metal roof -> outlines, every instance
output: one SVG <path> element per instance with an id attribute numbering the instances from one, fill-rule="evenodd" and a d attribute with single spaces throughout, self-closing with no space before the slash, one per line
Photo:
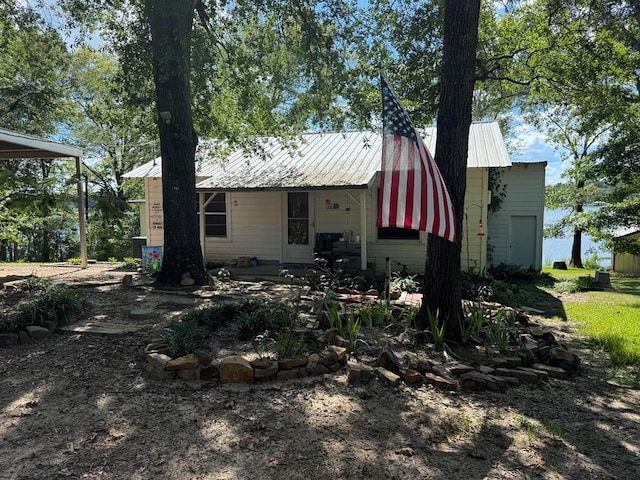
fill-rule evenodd
<path id="1" fill-rule="evenodd" d="M 33 136 L 20 133 L 0 128 L 0 158 L 10 159 L 17 158 L 54 158 L 71 157 L 78 158 L 82 157 L 82 150 L 76 147 Z"/>
<path id="2" fill-rule="evenodd" d="M 376 132 L 309 133 L 301 135 L 297 144 L 284 144 L 276 139 L 265 139 L 261 144 L 264 148 L 258 153 L 248 154 L 241 150 L 234 151 L 223 161 L 203 160 L 197 164 L 197 177 L 206 178 L 196 186 L 202 189 L 278 189 L 367 188 L 372 184 L 381 163 L 382 136 Z M 504 167 L 512 165 L 497 123 L 473 123 L 470 130 L 468 168 L 489 167 Z M 161 177 L 161 162 L 159 158 L 125 174 L 127 178 Z M 431 153 L 435 153 L 436 127 L 429 127 L 420 131 Z"/>

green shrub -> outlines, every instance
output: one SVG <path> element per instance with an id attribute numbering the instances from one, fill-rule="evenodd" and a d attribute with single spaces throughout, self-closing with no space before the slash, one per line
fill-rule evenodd
<path id="1" fill-rule="evenodd" d="M 515 342 L 518 337 L 518 330 L 516 324 L 516 317 L 513 313 L 500 309 L 494 318 L 489 318 L 485 327 L 485 331 L 488 339 L 496 348 L 501 354 L 508 350 L 510 344 Z"/>
<path id="2" fill-rule="evenodd" d="M 181 321 L 170 324 L 160 341 L 160 345 L 168 350 L 174 358 L 197 352 L 205 346 L 205 341 L 206 329 L 198 324 L 196 320 L 192 318 L 185 321 Z"/>
<path id="3" fill-rule="evenodd" d="M 13 317 L 12 321 L 16 329 L 23 329 L 29 325 L 48 327 L 52 325 L 57 326 L 65 325 L 71 323 L 81 308 L 81 299 L 77 290 L 62 284 L 53 284 L 48 287 L 40 294 L 33 299 L 21 306 L 18 311 Z"/>
<path id="4" fill-rule="evenodd" d="M 306 351 L 306 347 L 304 335 L 285 328 L 280 330 L 277 335 L 277 338 L 275 344 L 275 348 L 278 358 L 286 358 L 295 357 L 304 354 Z"/>
<path id="5" fill-rule="evenodd" d="M 108 263 L 113 264 L 114 264 L 118 263 L 118 259 L 115 257 L 109 257 L 108 259 Z"/>
<path id="6" fill-rule="evenodd" d="M 81 259 L 78 257 L 68 258 L 68 262 L 74 265 L 80 265 L 81 263 Z"/>
<path id="7" fill-rule="evenodd" d="M 128 269 L 133 269 L 137 268 L 140 262 L 136 259 L 133 257 L 124 257 L 123 262 L 124 262 L 123 267 L 123 268 Z"/>
<path id="8" fill-rule="evenodd" d="M 560 293 L 574 293 L 578 290 L 576 282 L 572 280 L 564 280 L 555 283 L 553 287 L 554 290 Z"/>
<path id="9" fill-rule="evenodd" d="M 532 267 L 525 269 L 519 265 L 511 264 L 501 263 L 498 265 L 489 267 L 488 271 L 491 276 L 496 279 L 510 281 L 512 282 L 518 280 L 531 280 L 535 279 L 537 275 L 537 271 Z"/>
<path id="10" fill-rule="evenodd" d="M 419 293 L 422 291 L 422 287 L 421 282 L 417 279 L 417 275 L 409 275 L 405 273 L 401 272 L 393 272 L 392 275 L 391 286 L 396 287 L 400 289 L 409 293 Z"/>
<path id="11" fill-rule="evenodd" d="M 238 304 L 234 319 L 237 323 L 239 339 L 247 340 L 252 338 L 259 333 L 266 330 L 279 331 L 283 328 L 291 328 L 294 324 L 298 316 L 298 311 L 296 307 L 277 300 L 254 299 L 250 299 Z"/>
<path id="12" fill-rule="evenodd" d="M 44 290 L 49 287 L 52 283 L 50 279 L 46 278 L 39 277 L 34 275 L 31 275 L 21 282 L 18 288 L 21 290 Z"/>

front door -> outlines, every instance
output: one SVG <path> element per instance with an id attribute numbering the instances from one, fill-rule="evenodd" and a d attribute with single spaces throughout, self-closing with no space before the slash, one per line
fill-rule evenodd
<path id="1" fill-rule="evenodd" d="M 523 216 L 511 216 L 510 227 L 509 258 L 509 263 L 518 265 L 524 268 L 535 267 L 536 249 L 537 216 L 521 215 Z"/>
<path id="2" fill-rule="evenodd" d="M 283 263 L 288 263 L 309 264 L 313 263 L 314 228 L 314 212 L 313 203 L 314 197 L 313 193 L 307 192 L 287 192 L 285 195 L 286 202 L 283 201 L 285 211 L 283 212 L 285 220 L 284 225 L 284 242 Z"/>

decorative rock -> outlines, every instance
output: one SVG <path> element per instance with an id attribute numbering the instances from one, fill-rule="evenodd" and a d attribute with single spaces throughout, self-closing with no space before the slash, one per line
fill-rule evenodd
<path id="1" fill-rule="evenodd" d="M 277 372 L 276 378 L 278 381 L 282 381 L 306 377 L 308 374 L 306 367 L 301 367 L 288 370 L 281 370 Z"/>
<path id="2" fill-rule="evenodd" d="M 153 318 L 156 316 L 155 312 L 153 308 L 138 308 L 129 310 L 129 316 L 134 319 L 148 319 Z"/>
<path id="3" fill-rule="evenodd" d="M 347 362 L 348 374 L 348 378 L 349 382 L 367 382 L 371 379 L 372 375 L 372 368 L 368 366 L 352 362 Z"/>
<path id="4" fill-rule="evenodd" d="M 18 344 L 30 344 L 32 343 L 32 339 L 26 331 L 21 331 L 19 332 L 18 333 Z"/>
<path id="5" fill-rule="evenodd" d="M 166 370 L 171 371 L 175 371 L 192 369 L 196 368 L 199 364 L 198 360 L 195 354 L 188 354 L 188 355 L 177 358 L 169 361 L 166 366 Z"/>
<path id="6" fill-rule="evenodd" d="M 207 352 L 197 352 L 196 355 L 199 365 L 203 366 L 207 366 L 213 361 L 213 357 L 211 353 Z"/>
<path id="7" fill-rule="evenodd" d="M 563 380 L 568 378 L 568 373 L 564 369 L 543 364 L 536 363 L 532 365 L 534 369 L 546 372 L 549 377 L 557 379 L 563 379 Z"/>
<path id="8" fill-rule="evenodd" d="M 312 371 L 313 371 L 320 361 L 320 355 L 317 353 L 313 353 L 315 354 L 311 354 L 308 358 L 307 365 L 307 370 Z"/>
<path id="9" fill-rule="evenodd" d="M 519 386 L 520 382 L 518 378 L 507 376 L 494 375 L 490 375 L 491 378 L 495 380 L 498 385 L 501 386 L 501 381 L 504 385 L 504 387 L 509 386 Z"/>
<path id="10" fill-rule="evenodd" d="M 39 340 L 47 338 L 51 335 L 51 332 L 46 328 L 38 326 L 26 326 L 26 330 L 30 337 L 34 340 Z"/>
<path id="11" fill-rule="evenodd" d="M 308 365 L 307 370 L 309 374 L 318 375 L 326 374 L 330 372 L 331 370 L 326 366 L 320 363 L 317 363 L 317 364 L 310 368 Z"/>
<path id="12" fill-rule="evenodd" d="M 454 376 L 458 376 L 471 371 L 475 370 L 474 368 L 466 365 L 460 364 L 458 365 L 454 365 L 449 368 L 449 370 L 450 374 Z"/>
<path id="13" fill-rule="evenodd" d="M 483 390 L 487 389 L 496 391 L 500 389 L 499 388 L 495 380 L 491 376 L 483 374 L 477 371 L 473 371 L 461 375 L 460 379 L 460 383 L 463 388 L 469 390 Z"/>
<path id="14" fill-rule="evenodd" d="M 507 368 L 514 368 L 522 365 L 522 359 L 518 356 L 508 356 L 510 357 L 505 357 L 505 359 L 507 363 Z"/>
<path id="15" fill-rule="evenodd" d="M 342 369 L 342 365 L 339 363 L 336 363 L 332 364 L 327 367 L 330 371 L 335 373 L 336 372 L 340 371 Z"/>
<path id="16" fill-rule="evenodd" d="M 407 367 L 412 369 L 417 370 L 420 362 L 420 360 L 417 354 L 413 352 L 407 352 L 404 358 L 404 362 Z"/>
<path id="17" fill-rule="evenodd" d="M 450 377 L 450 373 L 449 368 L 445 365 L 441 364 L 437 364 L 432 366 L 432 372 L 440 377 L 447 378 L 445 377 Z"/>
<path id="18" fill-rule="evenodd" d="M 241 356 L 237 355 L 226 357 L 220 361 L 220 378 L 222 382 L 235 383 L 252 383 L 254 378 L 254 370 L 248 361 Z"/>
<path id="19" fill-rule="evenodd" d="M 145 369 L 151 378 L 158 380 L 166 380 L 173 379 L 175 375 L 175 372 L 165 370 L 166 366 L 171 359 L 168 355 L 157 353 L 151 353 L 147 355 L 147 359 Z"/>
<path id="20" fill-rule="evenodd" d="M 547 372 L 542 370 L 531 368 L 523 367 L 519 367 L 519 370 L 521 370 L 529 372 L 534 374 L 538 376 L 538 380 L 541 381 L 548 381 L 549 376 Z"/>
<path id="21" fill-rule="evenodd" d="M 399 359 L 388 344 L 386 344 L 383 350 L 380 354 L 376 363 L 376 366 L 381 367 L 387 370 L 394 372 L 399 372 L 401 365 Z"/>
<path id="22" fill-rule="evenodd" d="M 333 364 L 337 363 L 338 360 L 336 352 L 325 350 L 319 353 L 320 356 L 319 363 L 328 367 Z"/>
<path id="23" fill-rule="evenodd" d="M 188 369 L 184 369 L 176 371 L 179 378 L 186 381 L 194 381 L 200 379 L 200 367 Z"/>
<path id="24" fill-rule="evenodd" d="M 572 373 L 578 370 L 580 363 L 580 358 L 576 355 L 561 347 L 554 347 L 550 350 L 548 358 L 545 363 L 549 364 L 551 366 L 559 367 L 564 369 L 568 372 Z"/>
<path id="25" fill-rule="evenodd" d="M 278 365 L 280 370 L 289 370 L 307 365 L 309 359 L 305 356 L 305 357 L 284 358 L 278 360 Z"/>
<path id="26" fill-rule="evenodd" d="M 346 348 L 335 345 L 331 345 L 327 347 L 327 350 L 332 351 L 337 355 L 338 361 L 341 361 L 340 362 L 344 360 L 347 352 Z"/>
<path id="27" fill-rule="evenodd" d="M 408 368 L 402 367 L 400 369 L 400 375 L 406 384 L 417 384 L 422 382 L 423 378 L 421 374 L 416 370 Z"/>
<path id="28" fill-rule="evenodd" d="M 268 358 L 260 358 L 250 361 L 250 364 L 253 368 L 258 369 L 264 369 L 269 368 L 273 365 L 272 364 L 274 361 Z"/>
<path id="29" fill-rule="evenodd" d="M 432 372 L 433 366 L 433 365 L 430 361 L 426 360 L 424 361 L 420 361 L 418 364 L 417 369 L 420 373 L 424 374 L 428 372 Z"/>
<path id="30" fill-rule="evenodd" d="M 254 378 L 260 380 L 269 378 L 275 376 L 278 372 L 278 362 L 271 360 L 265 359 L 261 359 L 262 361 L 259 367 L 255 367 L 254 372 Z M 266 367 L 264 365 L 265 361 L 269 363 Z M 253 365 L 253 361 L 251 364 Z"/>
<path id="31" fill-rule="evenodd" d="M 181 277 L 180 281 L 180 285 L 184 287 L 191 286 L 195 285 L 195 281 L 191 275 L 190 272 L 185 272 Z"/>
<path id="32" fill-rule="evenodd" d="M 530 366 L 534 363 L 535 359 L 535 355 L 534 355 L 533 351 L 532 351 L 528 349 L 523 349 L 525 350 L 520 350 L 518 353 L 518 357 L 520 358 L 521 362 L 521 366 L 526 367 Z M 537 347 L 535 350 L 537 351 Z"/>
<path id="33" fill-rule="evenodd" d="M 365 295 L 377 297 L 379 297 L 379 293 L 378 290 L 374 289 L 370 289 L 365 292 Z"/>
<path id="34" fill-rule="evenodd" d="M 397 386 L 400 382 L 400 376 L 399 376 L 383 367 L 378 366 L 373 369 L 375 375 L 393 386 Z"/>
<path id="35" fill-rule="evenodd" d="M 130 274 L 126 274 L 122 279 L 122 285 L 125 287 L 131 287 L 133 282 L 133 276 Z"/>
<path id="36" fill-rule="evenodd" d="M 495 368 L 483 365 L 478 368 L 478 370 L 482 373 L 488 375 L 493 375 L 495 372 Z"/>
<path id="37" fill-rule="evenodd" d="M 456 380 L 443 377 L 434 374 L 427 371 L 424 375 L 424 382 L 439 388 L 443 390 L 449 390 L 453 391 L 458 389 L 458 383 Z"/>
<path id="38" fill-rule="evenodd" d="M 200 368 L 200 379 L 207 381 L 219 377 L 220 373 L 220 363 L 218 360 L 214 360 L 208 365 Z"/>
<path id="39" fill-rule="evenodd" d="M 500 390 L 504 390 L 508 385 L 509 384 L 507 378 L 508 377 L 505 377 L 497 376 L 493 375 L 488 376 L 495 381 L 497 386 Z M 513 379 L 516 380 L 517 382 L 517 379 Z"/>
<path id="40" fill-rule="evenodd" d="M 541 339 L 543 336 L 546 332 L 547 331 L 540 327 L 530 327 L 529 330 L 530 334 L 535 338 Z"/>
<path id="41" fill-rule="evenodd" d="M 515 369 L 498 368 L 496 371 L 496 375 L 506 377 L 512 377 L 517 378 L 520 382 L 525 383 L 535 383 L 538 381 L 539 377 L 534 373 L 523 370 L 519 368 Z"/>

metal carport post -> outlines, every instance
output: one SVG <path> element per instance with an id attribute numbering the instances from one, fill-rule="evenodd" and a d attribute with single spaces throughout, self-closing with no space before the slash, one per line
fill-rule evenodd
<path id="1" fill-rule="evenodd" d="M 83 152 L 79 148 L 45 139 L 8 130 L 0 128 L 0 158 L 5 159 L 32 158 L 74 158 L 76 163 L 76 174 L 79 226 L 80 246 L 81 268 L 87 268 L 87 262 L 86 228 L 82 186 L 82 160 Z"/>

